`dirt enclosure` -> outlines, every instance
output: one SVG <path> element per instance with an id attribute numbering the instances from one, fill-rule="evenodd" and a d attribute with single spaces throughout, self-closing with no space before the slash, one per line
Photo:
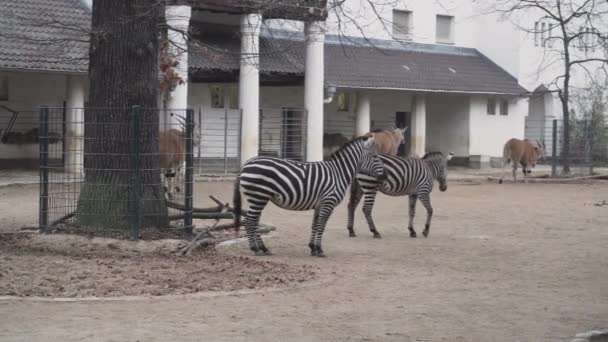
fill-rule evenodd
<path id="1" fill-rule="evenodd" d="M 73 248 L 57 247 L 36 237 L 3 236 L 0 242 L 0 295 L 114 296 L 119 295 L 197 294 L 129 300 L 61 302 L 7 299 L 0 301 L 0 341 L 169 341 L 269 341 L 569 341 L 579 332 L 608 328 L 608 182 L 597 182 L 582 184 L 525 184 L 451 183 L 447 193 L 433 192 L 434 217 L 429 239 L 407 237 L 407 198 L 379 197 L 374 213 L 382 239 L 372 239 L 361 213 L 357 210 L 356 238 L 349 238 L 345 227 L 346 203 L 337 208 L 328 224 L 323 244 L 328 258 L 309 257 L 307 245 L 312 212 L 288 212 L 270 206 L 262 219 L 278 227 L 277 231 L 263 237 L 275 255 L 268 257 L 251 257 L 245 241 L 220 247 L 215 252 L 198 254 L 181 259 L 153 246 L 151 251 L 126 250 L 88 241 L 73 240 Z M 0 231 L 15 232 L 22 226 L 36 224 L 37 185 L 0 187 Z M 206 196 L 213 193 L 225 201 L 231 199 L 231 183 L 196 183 L 196 206 L 212 205 Z M 418 205 L 416 229 L 421 232 L 426 212 Z M 254 292 L 218 292 L 251 288 Z"/>

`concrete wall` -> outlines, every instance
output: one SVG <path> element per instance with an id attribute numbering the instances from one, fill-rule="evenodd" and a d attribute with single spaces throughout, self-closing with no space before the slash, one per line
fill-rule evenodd
<path id="1" fill-rule="evenodd" d="M 509 99 L 509 115 L 505 116 L 501 115 L 497 111 L 496 115 L 487 115 L 487 96 L 482 96 L 476 95 L 471 97 L 470 103 L 469 140 L 469 154 L 494 157 L 498 157 L 502 156 L 502 150 L 505 142 L 512 137 L 523 139 L 525 126 L 525 118 L 528 108 L 528 99 L 516 98 Z"/>
<path id="2" fill-rule="evenodd" d="M 467 95 L 439 94 L 426 95 L 426 151 L 440 151 L 446 154 L 453 151 L 455 157 L 467 157 L 469 154 L 469 124 L 470 97 Z"/>

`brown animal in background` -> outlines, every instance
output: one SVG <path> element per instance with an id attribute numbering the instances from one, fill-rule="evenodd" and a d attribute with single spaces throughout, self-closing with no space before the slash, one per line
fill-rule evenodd
<path id="1" fill-rule="evenodd" d="M 535 167 L 537 160 L 543 156 L 543 149 L 541 145 L 538 141 L 531 141 L 527 139 L 522 140 L 513 138 L 506 142 L 503 149 L 503 174 L 498 182 L 502 184 L 506 167 L 510 162 L 512 166 L 513 181 L 516 182 L 516 172 L 519 164 L 521 164 L 524 177 L 524 183 L 527 181 L 526 176 L 531 173 L 531 168 Z"/>
<path id="2" fill-rule="evenodd" d="M 181 192 L 181 188 L 179 186 L 181 178 L 180 176 L 182 167 L 185 160 L 185 145 L 184 132 L 177 129 L 170 129 L 159 132 L 160 147 L 159 145 L 160 161 L 160 165 L 161 171 L 164 175 L 165 184 L 164 185 L 165 192 L 170 199 L 172 199 L 172 192 Z M 177 178 L 177 184 L 174 186 L 175 178 Z"/>
<path id="3" fill-rule="evenodd" d="M 375 135 L 374 149 L 376 153 L 381 154 L 388 154 L 396 156 L 399 148 L 399 145 L 403 143 L 404 138 L 404 134 L 408 129 L 407 127 L 403 128 L 396 128 L 392 130 L 384 129 L 376 129 L 371 132 Z"/>

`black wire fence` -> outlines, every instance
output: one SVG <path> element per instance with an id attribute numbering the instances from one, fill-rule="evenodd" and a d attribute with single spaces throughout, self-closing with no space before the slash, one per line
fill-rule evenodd
<path id="1" fill-rule="evenodd" d="M 97 236 L 137 239 L 148 239 L 189 237 L 192 233 L 193 181 L 193 145 L 199 143 L 195 134 L 194 114 L 192 110 L 169 110 L 172 119 L 160 126 L 158 117 L 168 114 L 166 110 L 133 107 L 129 108 L 41 108 L 39 115 L 40 207 L 39 212 L 40 229 L 45 232 L 64 232 Z"/>
<path id="2" fill-rule="evenodd" d="M 536 141 L 543 146 L 544 154 L 539 163 L 550 170 L 551 177 L 578 176 L 586 176 L 608 172 L 608 123 L 602 115 L 594 118 L 571 118 L 569 122 L 569 153 L 566 154 L 564 146 L 565 142 L 565 128 L 564 121 L 559 119 L 545 120 L 526 119 L 525 135 L 527 139 Z"/>

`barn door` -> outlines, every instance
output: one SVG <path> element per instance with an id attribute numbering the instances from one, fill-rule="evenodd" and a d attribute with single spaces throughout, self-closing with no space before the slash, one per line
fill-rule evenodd
<path id="1" fill-rule="evenodd" d="M 395 119 L 395 127 L 400 128 L 408 127 L 408 129 L 405 133 L 404 142 L 399 146 L 398 153 L 397 151 L 398 156 L 405 156 L 409 154 L 411 142 L 411 112 L 396 112 Z"/>

